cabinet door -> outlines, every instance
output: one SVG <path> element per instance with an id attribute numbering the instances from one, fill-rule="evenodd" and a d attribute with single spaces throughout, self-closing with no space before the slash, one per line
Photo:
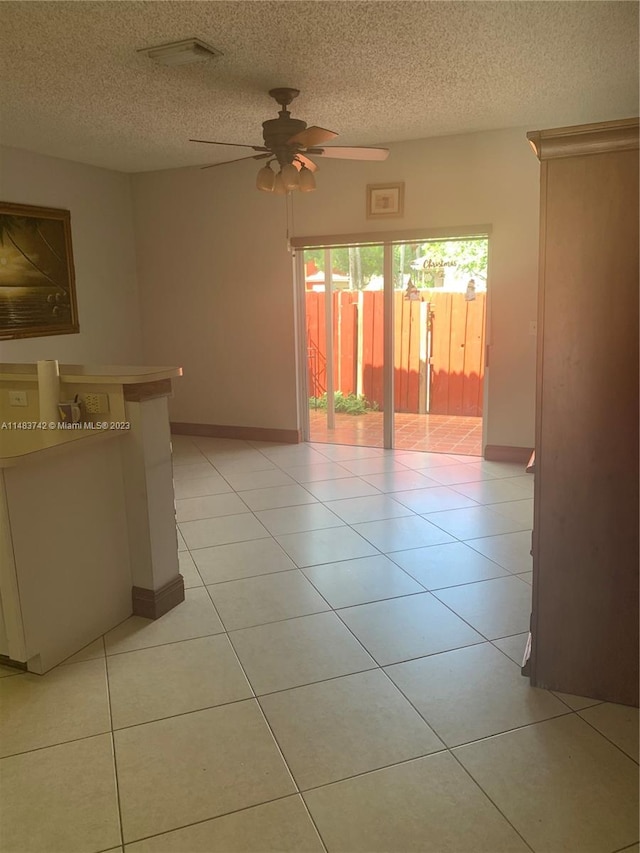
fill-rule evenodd
<path id="1" fill-rule="evenodd" d="M 550 160 L 542 165 L 541 337 L 539 341 L 534 542 L 534 564 L 531 677 L 534 685 L 630 704 L 638 704 L 638 151 L 620 151 Z"/>

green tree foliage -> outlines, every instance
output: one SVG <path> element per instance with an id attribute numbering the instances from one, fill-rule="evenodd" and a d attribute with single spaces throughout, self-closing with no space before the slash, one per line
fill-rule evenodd
<path id="1" fill-rule="evenodd" d="M 420 245 L 421 252 L 418 257 L 424 257 L 437 266 L 429 266 L 425 270 L 424 281 L 421 281 L 422 274 L 420 270 L 414 277 L 417 286 L 431 286 L 433 276 L 429 276 L 429 271 L 439 266 L 453 265 L 459 273 L 471 276 L 479 276 L 486 280 L 487 272 L 488 240 L 484 239 L 470 239 L 466 240 L 433 241 Z"/>
<path id="2" fill-rule="evenodd" d="M 476 275 L 486 279 L 487 269 L 488 241 L 484 238 L 477 239 L 430 241 L 419 243 L 397 244 L 393 246 L 393 263 L 395 287 L 403 287 L 405 275 L 410 274 L 418 287 L 428 287 L 434 284 L 433 270 L 448 264 L 453 264 L 459 272 L 471 276 Z M 342 247 L 331 249 L 332 270 L 350 276 L 355 290 L 363 289 L 369 282 L 372 276 L 381 276 L 383 272 L 383 245 Z M 324 271 L 325 257 L 325 249 L 305 249 L 304 256 L 305 261 L 314 261 L 318 269 Z M 422 271 L 417 271 L 410 266 L 416 259 L 427 257 L 433 265 Z"/>

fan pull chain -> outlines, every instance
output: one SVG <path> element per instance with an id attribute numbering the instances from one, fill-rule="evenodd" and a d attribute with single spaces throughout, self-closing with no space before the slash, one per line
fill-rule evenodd
<path id="1" fill-rule="evenodd" d="M 292 196 L 291 192 L 287 192 L 285 197 L 286 201 L 286 233 L 287 249 L 289 253 L 292 253 L 291 240 L 294 230 L 294 208 Z"/>

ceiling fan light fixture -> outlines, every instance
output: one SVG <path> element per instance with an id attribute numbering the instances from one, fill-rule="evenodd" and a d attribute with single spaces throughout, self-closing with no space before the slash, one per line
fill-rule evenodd
<path id="1" fill-rule="evenodd" d="M 275 177 L 273 193 L 277 195 L 284 195 L 287 193 L 287 189 L 285 186 L 282 175 L 282 172 L 279 172 Z"/>
<path id="2" fill-rule="evenodd" d="M 138 53 L 146 53 L 149 58 L 166 66 L 174 66 L 206 61 L 223 56 L 222 52 L 196 37 L 180 41 L 138 50 Z"/>
<path id="3" fill-rule="evenodd" d="M 272 192 L 277 195 L 285 195 L 295 190 L 310 192 L 316 189 L 314 173 L 317 169 L 316 163 L 307 155 L 322 156 L 329 158 L 371 161 L 385 160 L 390 152 L 387 148 L 337 146 L 325 147 L 324 143 L 335 138 L 337 133 L 315 125 L 307 126 L 306 122 L 292 117 L 287 107 L 300 91 L 287 86 L 269 90 L 269 95 L 274 98 L 281 107 L 277 119 L 270 119 L 262 122 L 263 144 L 238 143 L 220 140 L 190 139 L 191 142 L 219 145 L 249 149 L 257 153 L 201 167 L 208 168 L 251 159 L 258 160 L 268 158 L 268 164 L 259 171 L 256 177 L 256 186 L 259 191 Z M 276 161 L 278 172 L 274 175 L 270 167 Z"/>
<path id="4" fill-rule="evenodd" d="M 267 164 L 257 173 L 256 186 L 258 190 L 266 192 L 273 192 L 276 180 L 276 175 L 271 168 L 270 164 Z"/>
<path id="5" fill-rule="evenodd" d="M 298 171 L 292 163 L 287 163 L 281 170 L 280 174 L 281 174 L 283 183 L 287 191 L 297 189 L 299 188 L 299 176 Z"/>
<path id="6" fill-rule="evenodd" d="M 299 188 L 301 192 L 310 192 L 316 189 L 315 179 L 313 173 L 303 164 L 299 174 Z"/>

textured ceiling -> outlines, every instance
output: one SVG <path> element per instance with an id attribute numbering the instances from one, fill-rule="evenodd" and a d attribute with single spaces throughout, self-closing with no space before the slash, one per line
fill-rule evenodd
<path id="1" fill-rule="evenodd" d="M 436 2 L 407 0 L 282 2 L 260 0 L 233 2 L 0 2 L 0 54 L 2 65 L 0 92 L 0 140 L 5 144 L 123 171 L 141 171 L 215 162 L 243 155 L 243 150 L 188 143 L 189 136 L 261 144 L 261 121 L 276 117 L 277 108 L 266 92 L 274 86 L 294 86 L 302 92 L 291 108 L 293 116 L 340 132 L 337 144 L 364 145 L 505 127 L 540 128 L 627 117 L 638 112 L 638 4 L 634 2 L 582 2 L 578 0 L 539 2 Z M 196 36 L 221 50 L 224 55 L 213 62 L 171 68 L 158 65 L 136 50 L 144 47 Z"/>

